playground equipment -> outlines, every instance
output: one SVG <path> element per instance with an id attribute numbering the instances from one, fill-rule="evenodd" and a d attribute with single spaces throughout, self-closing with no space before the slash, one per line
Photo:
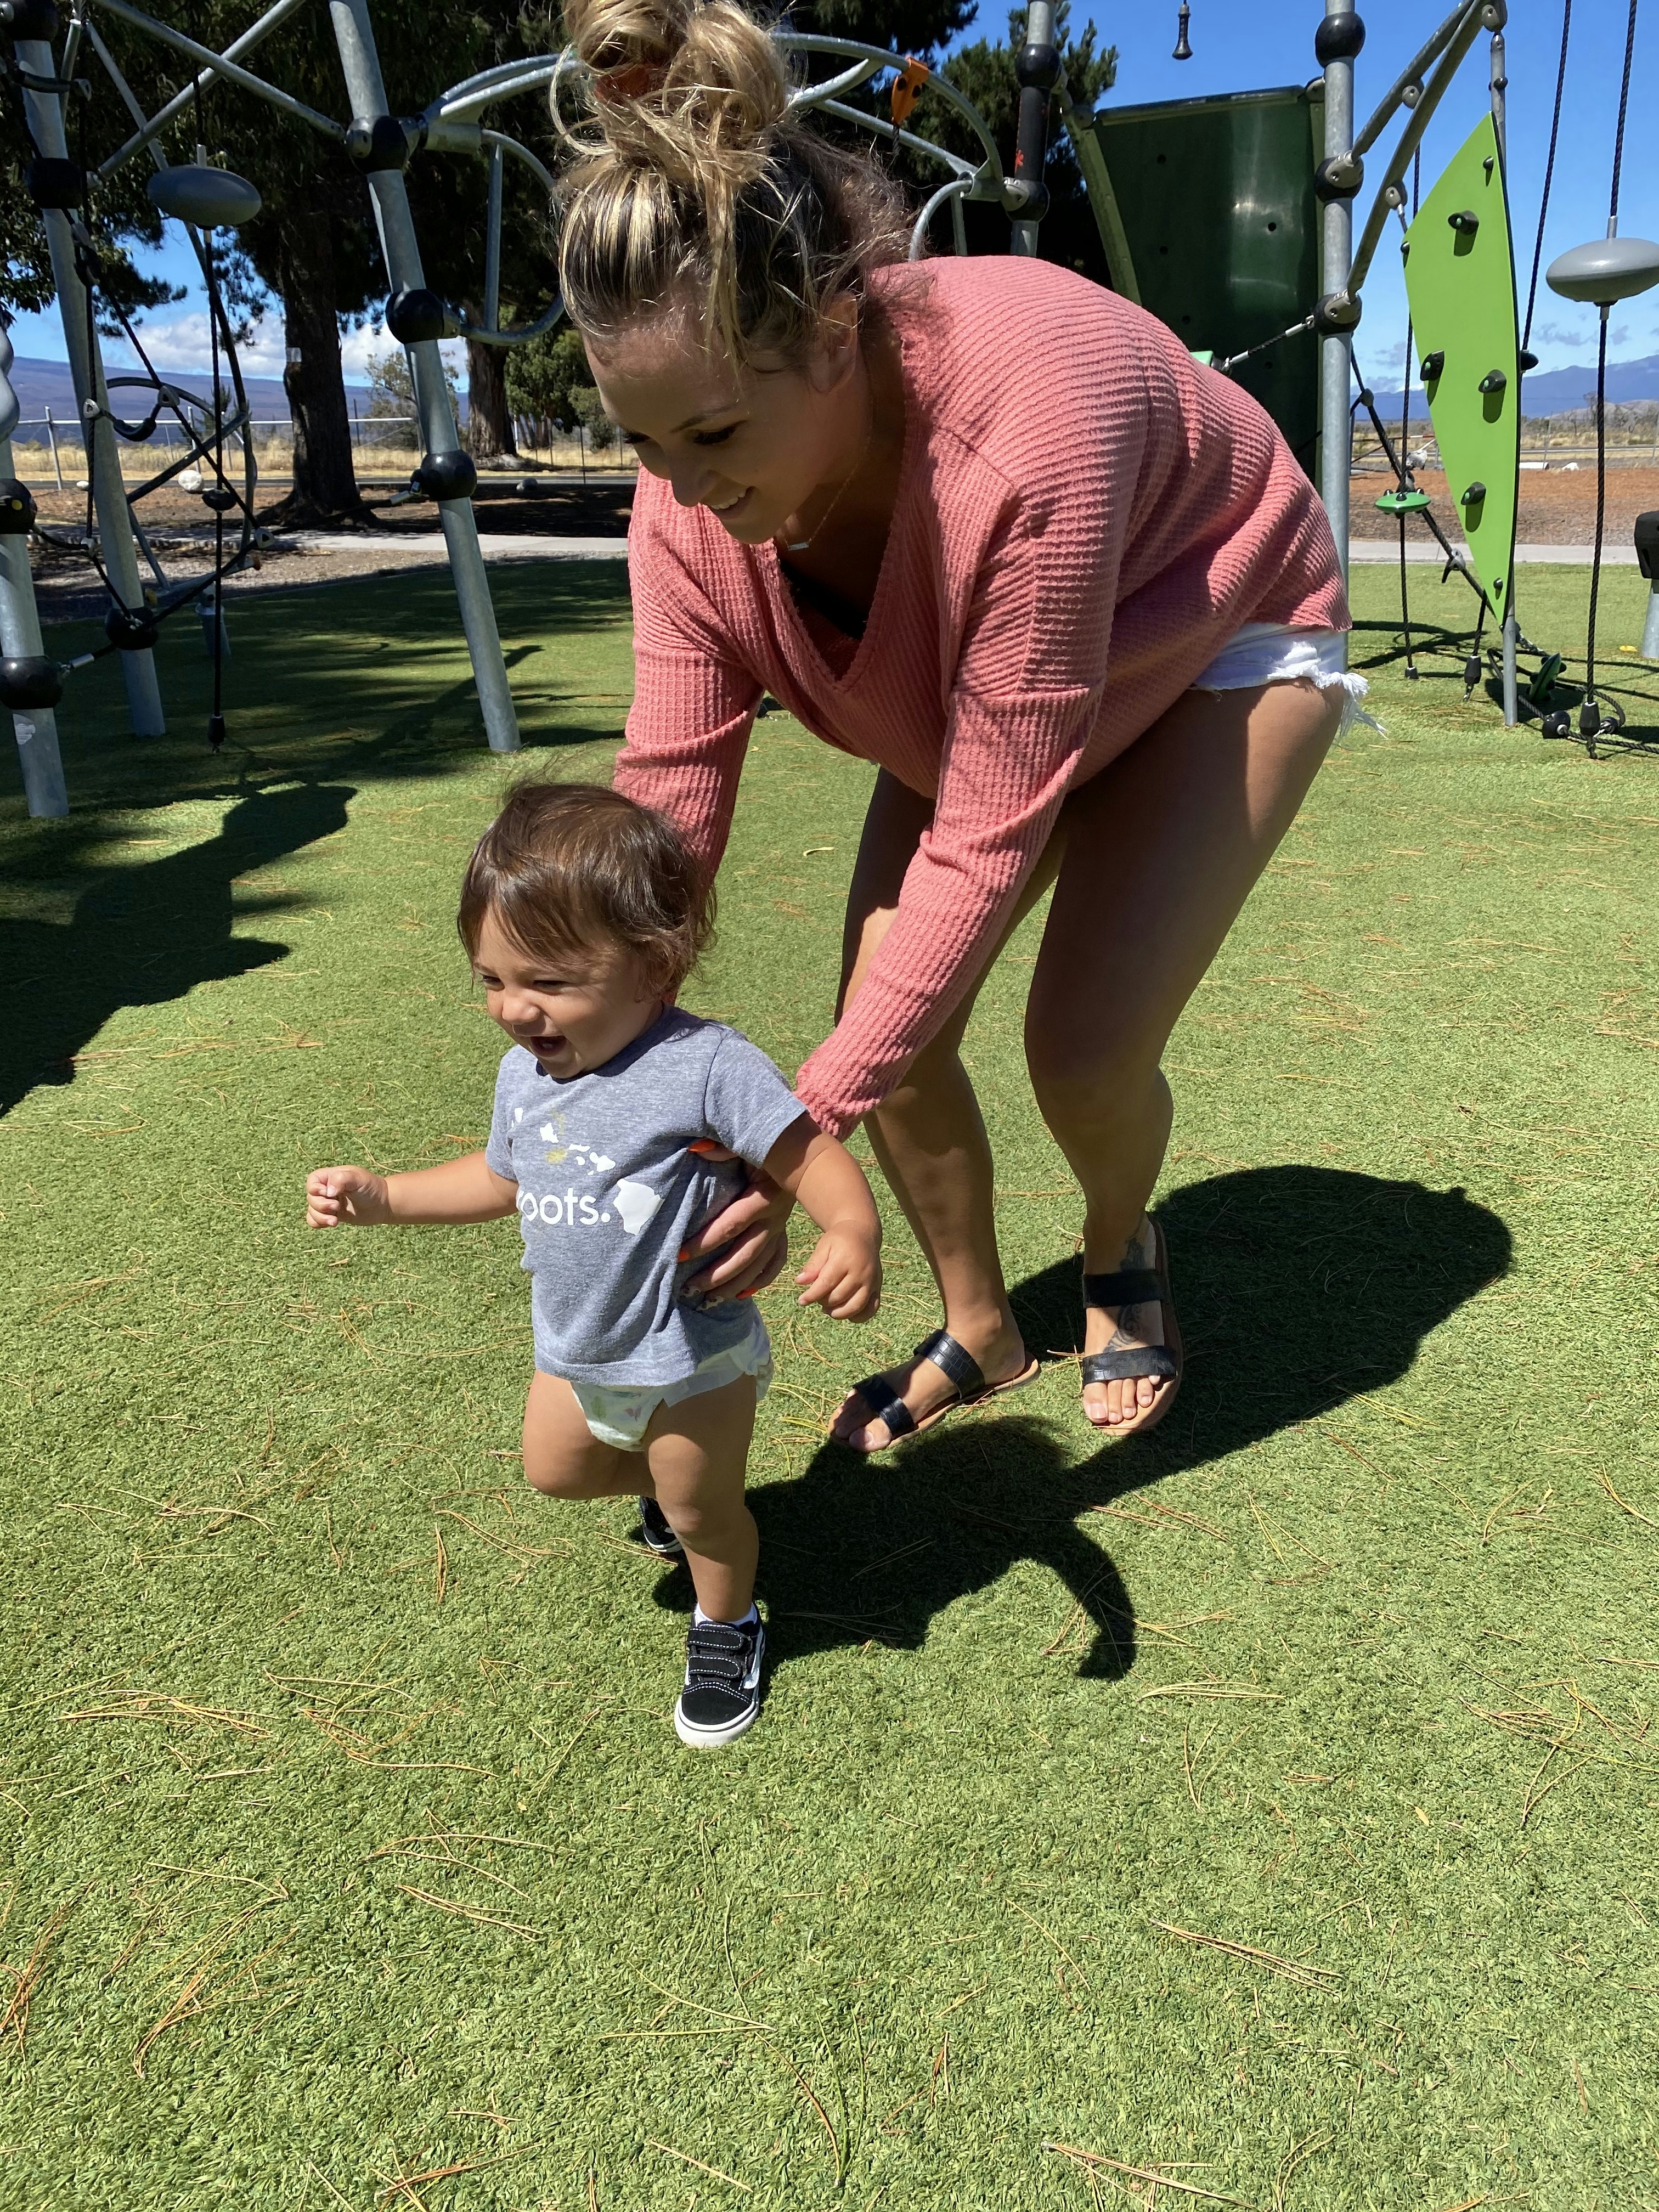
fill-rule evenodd
<path id="1" fill-rule="evenodd" d="M 909 251 L 919 257 L 947 210 L 954 250 L 965 252 L 964 204 L 993 204 L 1010 219 L 1012 252 L 1034 255 L 1048 198 L 1042 180 L 1053 114 L 1068 135 L 1096 219 L 1114 287 L 1166 319 L 1197 356 L 1257 393 L 1319 484 L 1346 568 L 1352 410 L 1366 406 L 1395 471 L 1395 489 L 1377 503 L 1399 517 L 1405 626 L 1405 532 L 1419 517 L 1479 599 L 1471 690 L 1487 613 L 1497 624 L 1505 722 L 1520 714 L 1513 563 L 1521 398 L 1538 264 L 1520 339 L 1505 181 L 1505 0 L 1460 0 L 1356 131 L 1353 72 L 1366 33 L 1352 0 L 1325 0 L 1312 45 L 1322 76 L 1310 85 L 1093 112 L 1073 100 L 1057 44 L 1054 0 L 1030 0 L 1016 69 L 1019 89 L 1012 176 L 982 117 L 955 86 L 915 58 L 834 37 L 780 30 L 780 44 L 825 76 L 799 83 L 791 97 L 944 171 L 917 213 Z M 278 0 L 221 54 L 122 0 L 76 0 L 59 58 L 55 0 L 2 0 L 36 154 L 30 184 L 46 227 L 88 455 L 89 514 L 112 601 L 103 651 L 121 653 L 134 731 L 157 734 L 164 726 L 151 649 L 159 623 L 185 603 L 204 607 L 215 657 L 214 741 L 222 733 L 221 583 L 253 550 L 255 470 L 246 439 L 240 489 L 225 471 L 227 441 L 247 420 L 233 336 L 216 286 L 214 237 L 258 208 L 257 187 L 205 162 L 169 167 L 155 142 L 212 85 L 266 100 L 343 145 L 371 193 L 390 289 L 385 325 L 409 352 L 423 453 L 411 484 L 437 502 L 489 745 L 516 750 L 517 727 L 471 503 L 477 472 L 460 447 L 438 343 L 458 335 L 505 347 L 540 334 L 562 313 L 556 297 L 534 323 L 503 329 L 499 314 L 503 161 L 522 161 L 550 194 L 555 179 L 529 149 L 483 121 L 492 107 L 532 92 L 557 99 L 585 74 L 569 51 L 501 64 L 442 93 L 412 118 L 388 112 L 367 0 L 328 0 L 350 114 L 342 124 L 245 67 L 250 52 L 309 0 Z M 155 204 L 186 225 L 208 284 L 216 368 L 222 353 L 234 394 L 210 410 L 150 371 L 137 379 L 105 376 L 94 312 L 90 187 L 148 150 Z M 1391 216 L 1398 217 L 1431 420 L 1458 487 L 1468 556 L 1452 547 L 1382 420 L 1353 362 L 1364 283 Z M 0 701 L 12 711 L 32 813 L 66 811 L 54 713 L 70 672 L 44 654 L 26 559 L 33 501 L 10 475 L 9 349 L 0 365 Z M 475 319 L 427 288 L 403 174 L 411 158 L 429 154 L 472 155 L 488 165 L 483 314 Z M 216 526 L 215 564 L 208 575 L 168 583 L 132 510 L 144 493 L 205 462 Z M 1552 264 L 1548 282 L 1602 307 L 1602 364 L 1608 306 L 1659 279 L 1659 249 L 1615 235 L 1626 103 L 1621 100 L 1608 238 Z M 1488 42 L 1487 112 L 1407 226 L 1404 213 L 1425 131 L 1484 31 Z M 64 112 L 84 50 L 109 74 L 138 126 L 89 176 L 69 158 Z M 155 116 L 144 116 L 95 25 L 102 10 L 192 64 L 191 78 Z M 165 411 L 186 432 L 185 451 L 131 495 L 123 484 L 115 441 L 149 438 Z M 911 126 L 924 89 L 950 106 L 978 144 L 977 161 L 945 149 Z M 1353 218 L 1370 153 L 1403 115 L 1355 246 Z M 150 395 L 137 422 L 116 415 L 109 395 L 126 385 Z M 1594 705 L 1594 605 L 1601 550 L 1598 520 L 1586 711 Z M 1189 58 L 1191 7 L 1182 0 L 1175 58 Z M 1627 99 L 1637 1 L 1631 0 L 1625 78 Z M 1565 0 L 1557 124 L 1571 10 Z M 885 112 L 854 96 L 886 87 Z M 155 581 L 147 596 L 137 568 L 141 550 Z"/>

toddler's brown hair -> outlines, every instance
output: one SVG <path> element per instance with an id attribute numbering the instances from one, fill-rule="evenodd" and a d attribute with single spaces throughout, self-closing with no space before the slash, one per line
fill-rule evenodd
<path id="1" fill-rule="evenodd" d="M 591 784 L 525 781 L 517 787 L 475 849 L 463 879 L 458 918 L 461 942 L 474 959 L 484 917 L 493 913 L 507 935 L 527 954 L 555 961 L 598 940 L 627 947 L 640 959 L 648 988 L 672 999 L 714 938 L 714 890 L 676 827 L 666 817 L 607 787 Z"/>

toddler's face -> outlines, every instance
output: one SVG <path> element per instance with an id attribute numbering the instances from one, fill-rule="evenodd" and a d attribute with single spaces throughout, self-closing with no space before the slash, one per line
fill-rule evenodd
<path id="1" fill-rule="evenodd" d="M 636 957 L 624 947 L 598 944 L 566 955 L 555 966 L 525 951 L 503 929 L 493 911 L 482 921 L 473 963 L 475 974 L 485 990 L 488 1012 L 515 1042 L 532 1052 L 549 1075 L 563 1079 L 602 1066 L 649 1027 L 663 1009 L 661 995 L 646 989 Z"/>

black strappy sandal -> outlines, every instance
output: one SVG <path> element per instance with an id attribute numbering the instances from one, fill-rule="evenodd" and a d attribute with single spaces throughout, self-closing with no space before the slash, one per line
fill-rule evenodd
<path id="1" fill-rule="evenodd" d="M 889 1445 L 862 1452 L 866 1457 L 890 1447 L 908 1435 L 922 1433 L 954 1413 L 1030 1384 L 1041 1372 L 1041 1362 L 1034 1357 L 1018 1375 L 995 1384 L 988 1383 L 980 1365 L 964 1346 L 945 1329 L 938 1330 L 914 1349 L 913 1358 L 932 1360 L 955 1386 L 957 1395 L 918 1419 L 881 1372 L 863 1379 L 848 1394 L 848 1401 L 855 1397 L 862 1401 L 870 1419 L 884 1421 L 889 1431 Z"/>
<path id="2" fill-rule="evenodd" d="M 1152 1378 L 1170 1385 L 1130 1421 L 1113 1425 L 1090 1422 L 1098 1433 L 1121 1439 L 1150 1431 L 1166 1414 L 1178 1391 L 1184 1368 L 1184 1353 L 1170 1288 L 1167 1248 L 1160 1224 L 1152 1218 L 1156 1263 L 1152 1268 L 1129 1269 L 1109 1274 L 1083 1276 L 1085 1305 L 1117 1310 L 1155 1302 L 1162 1310 L 1165 1341 L 1163 1345 L 1086 1354 L 1079 1359 L 1082 1385 Z"/>

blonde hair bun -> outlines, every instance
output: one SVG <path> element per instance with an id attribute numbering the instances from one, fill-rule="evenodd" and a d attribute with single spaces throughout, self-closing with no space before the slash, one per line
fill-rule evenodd
<path id="1" fill-rule="evenodd" d="M 796 359 L 809 350 L 833 299 L 861 293 L 872 268 L 903 257 L 907 228 L 901 197 L 875 162 L 830 144 L 793 111 L 783 49 L 738 0 L 566 0 L 565 21 L 569 46 L 587 72 L 591 131 L 573 132 L 554 108 L 574 157 L 561 185 L 560 279 L 567 310 L 583 334 L 603 339 L 693 289 L 709 328 L 740 361 L 763 350 Z"/>

